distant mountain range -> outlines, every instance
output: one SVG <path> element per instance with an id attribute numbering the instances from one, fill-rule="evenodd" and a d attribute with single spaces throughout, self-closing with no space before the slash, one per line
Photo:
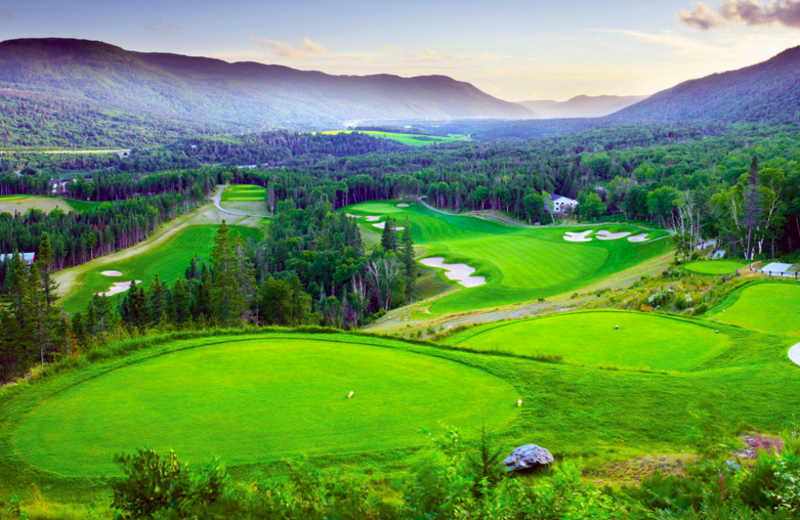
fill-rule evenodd
<path id="1" fill-rule="evenodd" d="M 494 98 L 470 84 L 444 76 L 428 76 L 405 78 L 386 74 L 366 76 L 337 76 L 251 62 L 229 63 L 220 60 L 171 54 L 134 52 L 101 42 L 69 39 L 21 39 L 0 42 L 0 88 L 44 93 L 77 101 L 100 104 L 105 108 L 127 112 L 145 110 L 164 116 L 185 118 L 252 129 L 298 124 L 330 124 L 349 120 L 470 119 L 490 118 L 513 119 L 529 117 L 529 110 L 519 105 Z"/>
<path id="2" fill-rule="evenodd" d="M 783 123 L 800 122 L 800 46 L 783 51 L 767 61 L 748 67 L 684 82 L 676 86 L 653 95 L 608 117 L 611 122 L 712 120 L 727 122 L 758 122 Z"/>
<path id="3" fill-rule="evenodd" d="M 611 114 L 647 98 L 647 96 L 615 96 L 611 95 L 593 96 L 580 95 L 563 102 L 548 100 L 535 100 L 518 102 L 519 104 L 531 110 L 537 118 L 548 119 L 573 118 L 588 118 L 601 117 Z"/>

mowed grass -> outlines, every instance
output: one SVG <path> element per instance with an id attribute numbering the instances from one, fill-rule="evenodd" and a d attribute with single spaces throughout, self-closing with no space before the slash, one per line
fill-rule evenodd
<path id="1" fill-rule="evenodd" d="M 417 203 L 410 203 L 409 208 L 398 208 L 396 202 L 368 202 L 347 207 L 342 210 L 355 215 L 392 216 L 401 227 L 407 215 L 410 219 L 415 243 L 429 246 L 428 257 L 443 256 L 448 263 L 464 263 L 476 269 L 475 276 L 485 276 L 487 285 L 461 290 L 438 301 L 429 308 L 433 313 L 453 313 L 523 302 L 569 292 L 667 251 L 670 246 L 669 241 L 663 240 L 641 243 L 631 243 L 624 239 L 608 241 L 593 240 L 587 243 L 572 243 L 564 240 L 564 233 L 578 228 L 553 227 L 529 228 L 507 226 L 473 217 L 446 215 L 428 209 Z M 613 232 L 624 230 L 639 233 L 638 228 L 616 225 L 600 227 Z M 363 218 L 358 221 L 368 229 L 375 230 L 374 222 L 366 222 Z M 649 232 L 652 238 L 664 236 L 665 232 Z"/>
<path id="2" fill-rule="evenodd" d="M 748 264 L 744 262 L 733 260 L 714 260 L 712 261 L 696 261 L 687 263 L 680 266 L 683 270 L 697 274 L 706 275 L 719 275 L 732 274 L 738 269 Z"/>
<path id="3" fill-rule="evenodd" d="M 260 215 L 266 215 L 268 210 L 266 200 L 266 188 L 255 185 L 232 184 L 222 191 L 220 202 L 221 207 L 228 210 Z"/>
<path id="4" fill-rule="evenodd" d="M 37 209 L 48 213 L 56 209 L 60 209 L 66 213 L 76 210 L 71 201 L 55 196 L 14 195 L 13 195 L 0 196 L 0 213 L 8 213 L 12 214 L 17 213 L 24 214 L 31 209 Z"/>
<path id="5" fill-rule="evenodd" d="M 147 288 L 157 274 L 160 280 L 172 284 L 188 267 L 192 258 L 196 256 L 207 259 L 210 255 L 219 226 L 213 225 L 200 225 L 188 227 L 160 246 L 113 264 L 107 264 L 86 273 L 84 279 L 77 284 L 81 287 L 63 302 L 64 308 L 69 312 L 83 311 L 95 293 L 101 293 L 110 289 L 114 282 L 126 282 L 132 280 L 141 280 Z M 239 226 L 230 226 L 233 234 L 239 233 L 243 238 L 260 236 L 260 230 Z M 123 274 L 118 277 L 109 277 L 100 273 L 115 269 Z M 118 295 L 108 296 L 114 306 L 117 302 Z M 124 292 L 118 296 L 124 298 Z"/>
<path id="6" fill-rule="evenodd" d="M 503 351 L 532 356 L 544 354 L 562 355 L 566 362 L 595 366 L 645 368 L 664 370 L 691 370 L 718 356 L 730 347 L 731 341 L 727 334 L 717 334 L 711 324 L 651 314 L 616 311 L 590 311 L 556 314 L 535 318 L 477 326 L 460 332 L 446 338 L 447 344 L 485 351 Z"/>
<path id="7" fill-rule="evenodd" d="M 435 136 L 412 134 L 374 131 L 356 131 L 359 133 L 369 135 L 373 137 L 391 139 L 407 145 L 416 146 L 426 146 L 439 143 L 460 142 L 472 141 L 468 138 L 463 136 Z M 322 134 L 337 134 L 344 133 L 346 134 L 353 133 L 353 131 L 326 131 Z"/>
<path id="8" fill-rule="evenodd" d="M 112 457 L 118 452 L 146 445 L 161 451 L 173 449 L 188 461 L 203 462 L 212 454 L 220 455 L 229 466 L 308 454 L 361 452 L 420 445 L 429 442 L 420 429 L 440 431 L 440 423 L 461 427 L 469 436 L 485 423 L 488 428 L 501 427 L 516 417 L 518 392 L 507 382 L 482 370 L 439 358 L 368 344 L 356 337 L 343 337 L 332 340 L 298 335 L 224 342 L 154 357 L 82 382 L 44 400 L 22 422 L 11 441 L 24 460 L 41 469 L 68 476 L 92 476 L 116 472 Z M 346 398 L 350 391 L 356 392 L 352 399 Z"/>
<path id="9" fill-rule="evenodd" d="M 800 284 L 794 282 L 774 283 L 751 283 L 735 291 L 714 308 L 706 317 L 718 322 L 732 324 L 755 330 L 778 334 L 800 335 Z"/>

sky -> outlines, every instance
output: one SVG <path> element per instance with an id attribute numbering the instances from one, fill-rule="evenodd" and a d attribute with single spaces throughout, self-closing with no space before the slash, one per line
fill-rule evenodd
<path id="1" fill-rule="evenodd" d="M 510 101 L 537 99 L 565 100 L 576 95 L 648 95 L 670 87 L 682 81 L 757 63 L 800 43 L 800 0 L 712 0 L 705 2 L 686 0 L 635 1 L 631 0 L 459 0 L 134 0 L 0 0 L 0 39 L 62 37 L 98 40 L 140 52 L 165 52 L 214 57 L 230 61 L 253 61 L 333 74 L 363 75 L 385 73 L 407 76 L 441 74 L 472 83 L 485 92 Z"/>

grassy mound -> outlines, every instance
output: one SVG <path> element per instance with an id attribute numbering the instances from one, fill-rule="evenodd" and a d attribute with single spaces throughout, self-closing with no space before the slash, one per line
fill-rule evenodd
<path id="1" fill-rule="evenodd" d="M 777 334 L 785 334 L 800 335 L 800 285 L 795 282 L 783 283 L 759 283 L 747 285 L 731 294 L 711 311 L 707 316 L 716 321 Z"/>
<path id="2" fill-rule="evenodd" d="M 83 310 L 94 294 L 106 291 L 116 282 L 125 282 L 133 279 L 141 280 L 147 287 L 157 274 L 161 280 L 172 284 L 189 265 L 191 258 L 198 255 L 206 259 L 213 248 L 218 226 L 203 225 L 187 227 L 175 236 L 158 247 L 147 249 L 138 254 L 116 263 L 101 266 L 86 273 L 79 289 L 62 303 L 68 312 Z M 243 237 L 258 236 L 259 230 L 238 226 L 231 226 L 232 231 L 241 233 Z M 116 270 L 122 273 L 122 277 L 110 277 L 100 274 L 107 270 Z M 118 297 L 110 296 L 115 305 Z"/>
<path id="3" fill-rule="evenodd" d="M 698 261 L 681 264 L 680 268 L 692 273 L 704 275 L 717 275 L 732 274 L 738 269 L 747 265 L 747 263 L 734 260 L 717 260 L 713 261 Z"/>
<path id="4" fill-rule="evenodd" d="M 397 202 L 370 202 L 350 206 L 343 210 L 355 215 L 392 215 L 401 227 L 407 214 L 413 224 L 412 231 L 415 242 L 429 247 L 427 256 L 444 256 L 446 263 L 464 263 L 476 269 L 475 276 L 485 276 L 487 285 L 461 290 L 436 302 L 429 310 L 435 313 L 452 313 L 522 302 L 572 291 L 666 251 L 671 245 L 665 240 L 633 244 L 625 239 L 605 241 L 597 240 L 584 243 L 576 243 L 564 241 L 564 233 L 577 228 L 530 228 L 506 226 L 472 217 L 447 215 L 430 210 L 415 202 L 407 208 L 397 208 Z M 614 225 L 601 227 L 613 232 L 624 231 L 639 233 L 638 229 L 625 226 Z M 372 223 L 359 219 L 366 228 L 375 230 Z M 664 232 L 650 232 L 652 238 L 664 236 Z"/>
<path id="5" fill-rule="evenodd" d="M 544 354 L 562 355 L 565 361 L 593 366 L 638 367 L 667 370 L 690 370 L 723 353 L 730 345 L 730 338 L 724 334 L 717 334 L 713 328 L 698 321 L 690 321 L 650 314 L 615 311 L 594 311 L 559 314 L 530 319 L 474 327 L 447 337 L 447 343 L 485 351 L 497 350 L 532 356 Z"/>
<path id="6" fill-rule="evenodd" d="M 490 427 L 505 424 L 516 415 L 517 390 L 504 381 L 481 370 L 442 359 L 369 344 L 359 338 L 344 336 L 335 340 L 300 335 L 225 341 L 154 357 L 81 382 L 46 399 L 24 419 L 11 440 L 25 460 L 39 468 L 64 475 L 98 475 L 114 471 L 113 454 L 145 445 L 161 450 L 174 449 L 190 460 L 203 461 L 213 452 L 232 464 L 252 463 L 290 455 L 368 451 L 417 445 L 427 442 L 419 428 L 437 430 L 440 421 L 472 432 L 484 422 Z M 351 390 L 356 392 L 351 400 L 347 396 Z"/>

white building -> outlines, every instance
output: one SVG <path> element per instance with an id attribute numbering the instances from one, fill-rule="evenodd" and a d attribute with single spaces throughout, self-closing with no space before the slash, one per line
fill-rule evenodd
<path id="1" fill-rule="evenodd" d="M 571 209 L 577 208 L 578 204 L 576 200 L 556 194 L 551 194 L 549 199 L 546 203 L 547 210 L 553 213 L 560 214 L 566 213 Z"/>

